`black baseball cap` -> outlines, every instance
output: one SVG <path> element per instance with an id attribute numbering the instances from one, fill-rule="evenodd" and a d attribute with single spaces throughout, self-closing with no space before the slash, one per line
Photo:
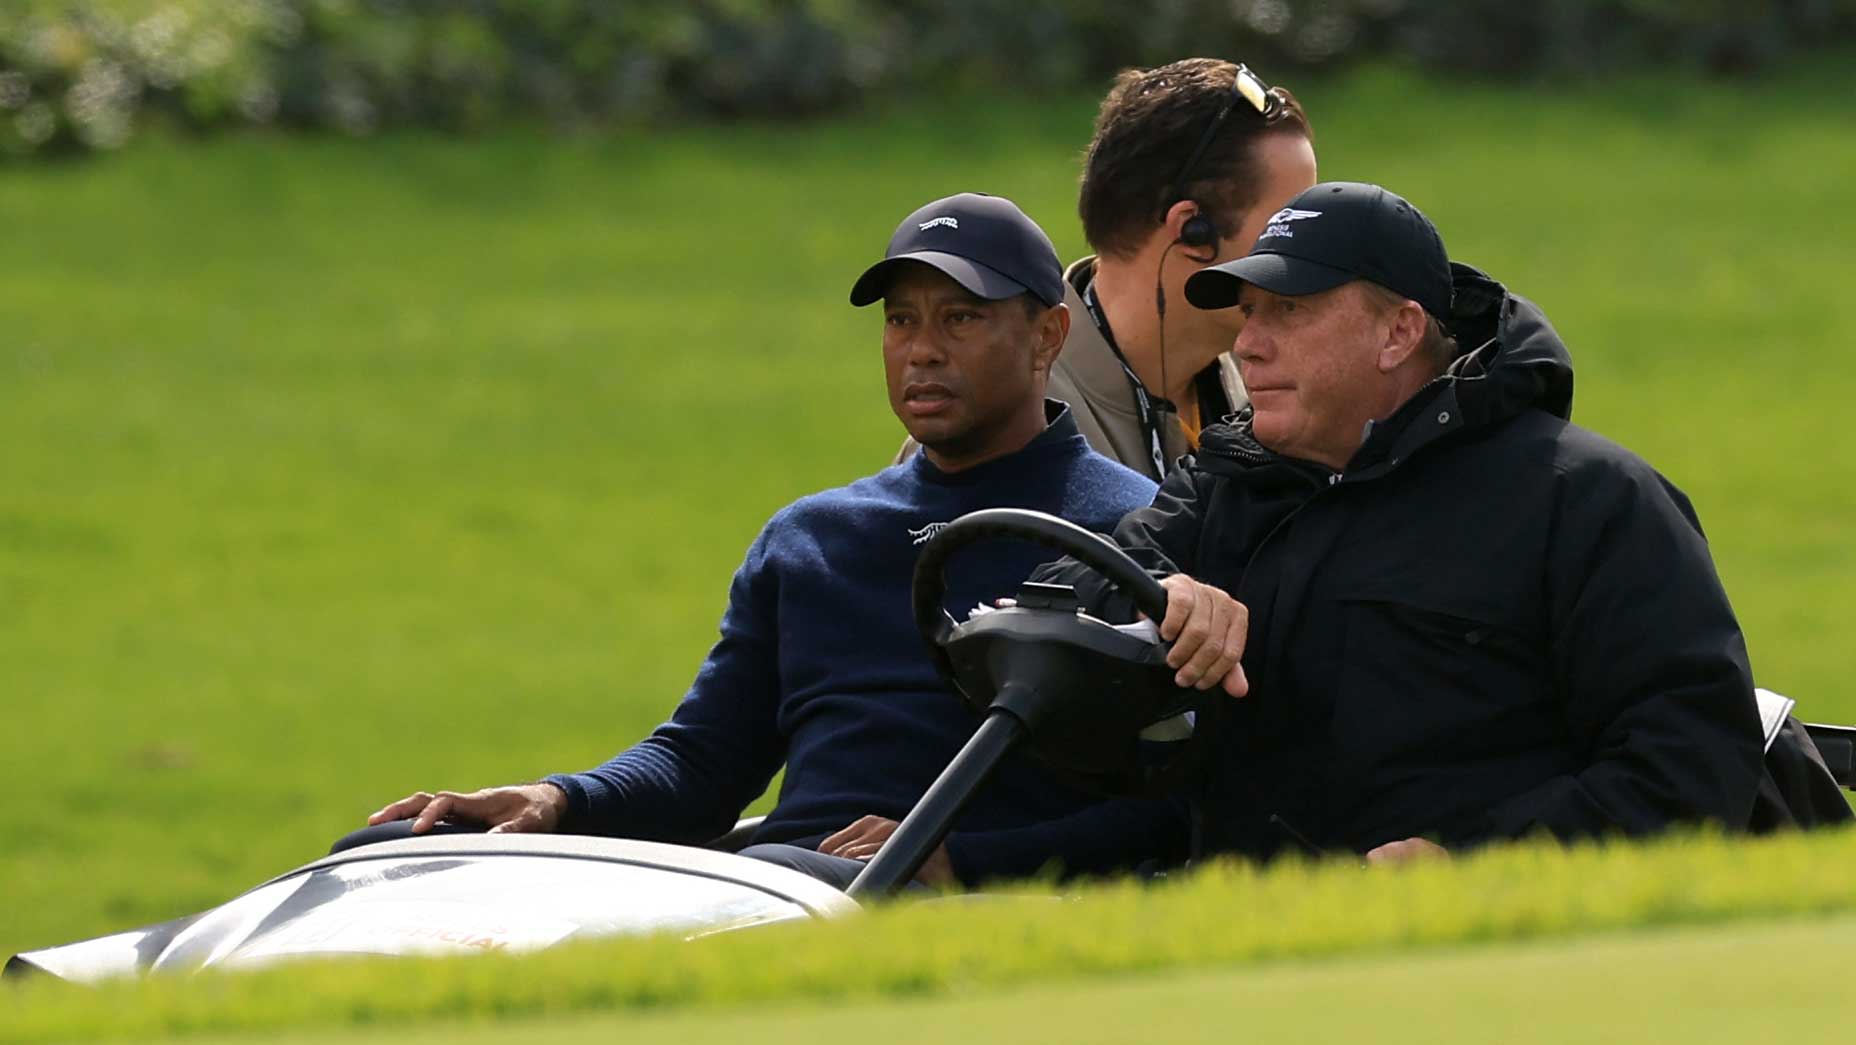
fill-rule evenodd
<path id="1" fill-rule="evenodd" d="M 1273 216 L 1247 256 L 1201 270 L 1188 279 L 1184 291 L 1189 302 L 1202 310 L 1234 306 L 1245 282 L 1288 297 L 1317 293 L 1356 279 L 1368 280 L 1417 303 L 1439 320 L 1449 319 L 1453 283 L 1447 253 L 1434 223 L 1405 199 L 1377 185 L 1351 182 L 1321 183 L 1301 193 Z"/>
<path id="2" fill-rule="evenodd" d="M 982 299 L 997 300 L 1029 293 L 1049 307 L 1063 301 L 1062 267 L 1052 242 L 1042 229 L 1007 198 L 976 193 L 963 193 L 931 202 L 905 218 L 891 237 L 883 260 L 871 266 L 858 279 L 850 292 L 850 303 L 861 308 L 882 298 L 895 267 L 910 260 L 933 266 Z"/>

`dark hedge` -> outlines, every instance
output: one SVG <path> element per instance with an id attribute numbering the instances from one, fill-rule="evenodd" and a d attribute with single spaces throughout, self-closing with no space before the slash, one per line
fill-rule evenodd
<path id="1" fill-rule="evenodd" d="M 467 129 L 516 119 L 564 126 L 683 119 L 796 118 L 841 109 L 875 93 L 931 89 L 1057 90 L 1100 86 L 1118 68 L 1197 54 L 1236 56 L 1276 79 L 1367 57 L 1400 56 L 1437 71 L 1487 77 L 1600 76 L 1637 67 L 1688 67 L 1724 74 L 1756 73 L 1807 47 L 1856 38 L 1856 0 L 1558 0 L 1539 4 L 1481 0 L 1149 0 L 1145 3 L 1031 0 L 695 0 L 0 0 L 0 154 L 23 155 L 58 148 L 111 149 L 148 124 L 198 128 L 245 124 L 336 129 L 359 135 L 387 125 Z"/>

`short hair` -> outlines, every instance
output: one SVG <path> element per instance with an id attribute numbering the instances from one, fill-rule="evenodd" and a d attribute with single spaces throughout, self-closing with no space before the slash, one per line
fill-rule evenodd
<path id="1" fill-rule="evenodd" d="M 1425 310 L 1426 326 L 1418 347 L 1419 352 L 1432 363 L 1437 373 L 1444 373 L 1460 354 L 1459 344 L 1440 318 Z M 1416 305 L 1415 301 L 1370 280 L 1361 279 L 1356 281 L 1369 303 L 1382 315 L 1409 302 Z"/>
<path id="2" fill-rule="evenodd" d="M 1240 98 L 1188 172 L 1184 169 L 1220 111 L 1232 98 L 1238 65 L 1219 59 L 1191 58 L 1152 69 L 1128 69 L 1119 74 L 1102 103 L 1084 161 L 1078 208 L 1087 242 L 1099 254 L 1122 257 L 1135 253 L 1173 204 L 1184 198 L 1198 202 L 1206 217 L 1227 236 L 1239 223 L 1237 216 L 1257 204 L 1260 169 L 1253 145 L 1267 134 L 1296 133 L 1313 141 L 1313 133 L 1301 104 L 1284 87 L 1271 88 L 1278 107 L 1268 120 Z"/>

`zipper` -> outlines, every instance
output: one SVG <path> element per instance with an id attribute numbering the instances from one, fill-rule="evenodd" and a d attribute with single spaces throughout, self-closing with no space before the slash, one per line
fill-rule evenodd
<path id="1" fill-rule="evenodd" d="M 1257 558 L 1286 527 L 1301 514 L 1328 489 L 1332 489 L 1342 481 L 1342 473 L 1333 473 L 1328 476 L 1325 485 L 1317 486 L 1314 492 L 1293 508 L 1269 530 L 1253 549 L 1239 575 L 1235 588 L 1241 591 Z"/>
<path id="2" fill-rule="evenodd" d="M 1270 463 L 1270 458 L 1264 450 L 1234 441 L 1230 447 L 1209 447 L 1201 445 L 1199 453 L 1230 459 L 1242 464 L 1261 465 Z"/>

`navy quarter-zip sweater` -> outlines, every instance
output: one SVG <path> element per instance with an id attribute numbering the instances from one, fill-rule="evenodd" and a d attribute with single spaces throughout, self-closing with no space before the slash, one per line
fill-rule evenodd
<path id="1" fill-rule="evenodd" d="M 1051 401 L 1049 427 L 1019 452 L 955 473 L 943 473 L 922 454 L 855 483 L 801 499 L 774 515 L 753 543 L 734 577 L 718 640 L 670 720 L 641 742 L 591 771 L 547 777 L 569 796 L 566 831 L 699 844 L 724 832 L 786 765 L 780 797 L 753 840 L 811 846 L 868 813 L 900 821 L 977 726 L 977 721 L 936 674 L 911 616 L 909 589 L 918 550 L 941 524 L 983 507 L 1017 506 L 1053 513 L 1099 533 L 1109 531 L 1126 512 L 1151 503 L 1154 483 L 1089 449 L 1065 407 Z M 1183 854 L 1187 831 L 1182 814 L 1167 802 L 1096 798 L 1059 783 L 1020 754 L 1009 757 L 960 818 L 946 844 L 956 875 L 964 883 L 1033 874 L 1055 862 L 1066 874 L 1102 873 Z M 980 602 L 1012 593 L 1049 553 L 1027 544 L 1004 542 L 972 546 L 950 562 L 948 607 L 959 616 Z"/>

